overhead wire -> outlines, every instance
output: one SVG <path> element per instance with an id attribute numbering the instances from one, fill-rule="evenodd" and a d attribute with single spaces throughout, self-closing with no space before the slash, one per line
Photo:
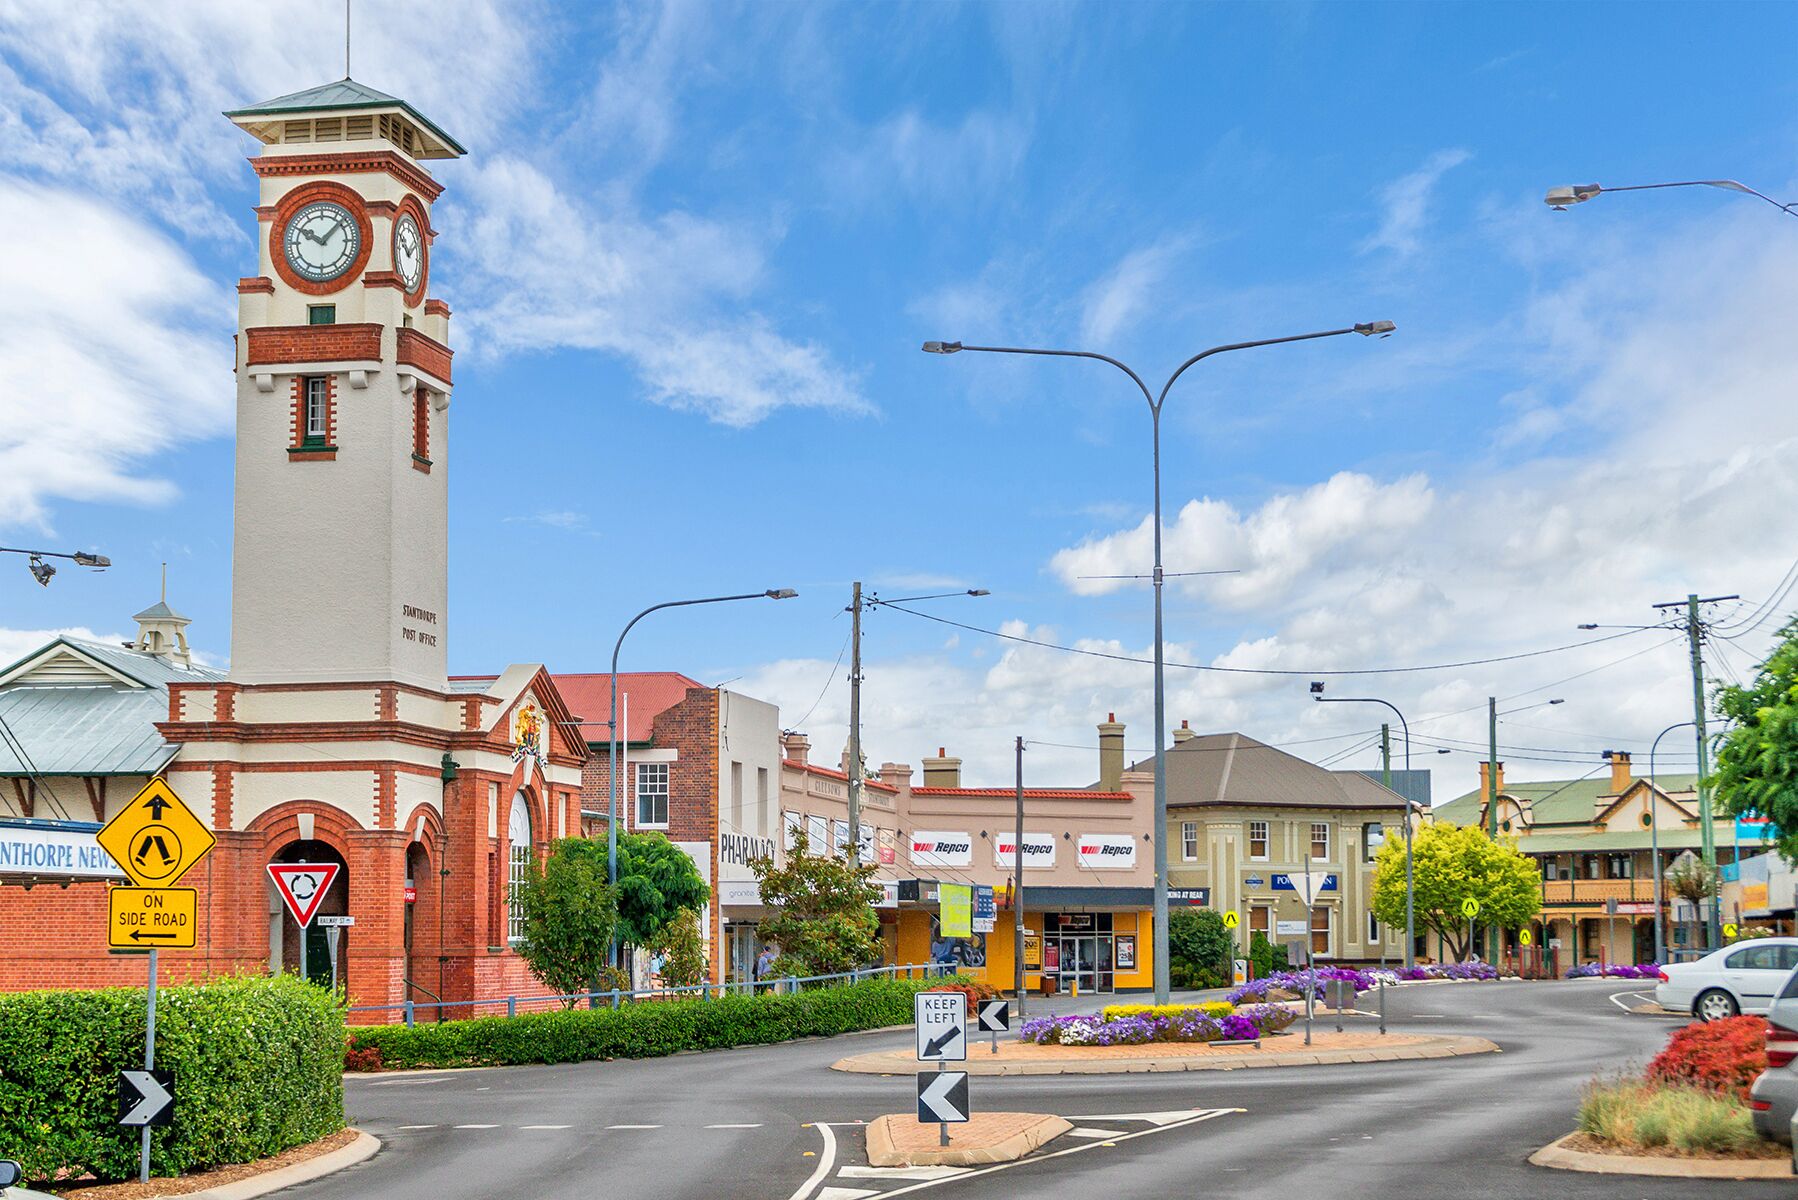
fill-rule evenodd
<path id="1" fill-rule="evenodd" d="M 65 821 L 74 820 L 48 781 L 41 774 L 21 741 L 2 715 L 0 715 L 0 740 L 19 760 L 34 783 L 42 787 L 51 805 Z"/>

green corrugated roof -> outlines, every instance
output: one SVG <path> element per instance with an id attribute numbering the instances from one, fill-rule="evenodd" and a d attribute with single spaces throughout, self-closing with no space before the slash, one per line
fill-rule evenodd
<path id="1" fill-rule="evenodd" d="M 231 118 L 280 115 L 293 113 L 395 107 L 400 108 L 458 154 L 467 154 L 466 150 L 442 129 L 407 102 L 346 78 L 224 113 Z"/>
<path id="2" fill-rule="evenodd" d="M 1516 798 L 1531 810 L 1534 826 L 1591 822 L 1613 795 L 1609 776 L 1567 781 L 1506 782 L 1504 795 Z M 1437 819 L 1463 825 L 1476 822 L 1484 801 L 1484 791 L 1476 789 L 1432 808 L 1432 813 Z M 1656 774 L 1655 785 L 1661 792 L 1671 794 L 1693 792 L 1697 777 L 1693 774 Z"/>
<path id="3" fill-rule="evenodd" d="M 1521 852 L 1534 855 L 1585 852 L 1619 851 L 1632 849 L 1649 850 L 1653 844 L 1651 832 L 1648 828 L 1600 832 L 1538 833 L 1519 837 L 1516 845 Z M 1701 831 L 1695 828 L 1661 829 L 1658 842 L 1662 851 L 1696 848 L 1701 846 Z M 1729 846 L 1729 826 L 1718 822 L 1716 840 L 1719 847 Z"/>

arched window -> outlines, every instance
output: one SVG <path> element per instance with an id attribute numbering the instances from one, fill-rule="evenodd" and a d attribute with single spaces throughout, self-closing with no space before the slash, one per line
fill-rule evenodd
<path id="1" fill-rule="evenodd" d="M 531 818 L 528 802 L 522 790 L 513 796 L 508 823 L 509 855 L 509 940 L 514 943 L 521 942 L 525 936 L 523 916 L 518 900 L 518 893 L 529 876 L 533 858 Z"/>

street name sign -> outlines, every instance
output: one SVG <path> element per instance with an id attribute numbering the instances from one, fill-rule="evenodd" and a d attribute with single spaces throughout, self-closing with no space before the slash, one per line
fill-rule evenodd
<path id="1" fill-rule="evenodd" d="M 939 1071 L 917 1073 L 917 1118 L 920 1123 L 966 1123 L 969 1119 L 968 1073 L 964 1071 Z"/>
<path id="2" fill-rule="evenodd" d="M 917 1060 L 927 1062 L 964 1061 L 967 1057 L 967 1043 L 964 1026 L 965 1004 L 963 992 L 920 992 L 914 998 Z"/>
<path id="3" fill-rule="evenodd" d="M 337 863 L 293 863 L 289 864 L 269 864 L 267 870 L 278 892 L 298 925 L 303 929 L 310 925 L 340 869 Z"/>
<path id="4" fill-rule="evenodd" d="M 323 928 L 343 928 L 352 927 L 356 924 L 354 916 L 344 915 L 321 915 L 314 918 L 313 923 Z"/>
<path id="5" fill-rule="evenodd" d="M 211 851 L 217 839 L 162 778 L 152 778 L 119 813 L 96 834 L 97 842 L 139 888 L 173 885 Z"/>
<path id="6" fill-rule="evenodd" d="M 120 886 L 109 889 L 107 929 L 110 949 L 177 948 L 190 949 L 196 946 L 197 918 L 197 891 L 192 888 L 153 888 Z"/>
<path id="7" fill-rule="evenodd" d="M 172 1123 L 174 1116 L 175 1085 L 173 1073 L 166 1070 L 143 1070 L 130 1069 L 120 1071 L 118 1077 L 118 1124 L 125 1127 L 144 1128 L 166 1126 Z"/>

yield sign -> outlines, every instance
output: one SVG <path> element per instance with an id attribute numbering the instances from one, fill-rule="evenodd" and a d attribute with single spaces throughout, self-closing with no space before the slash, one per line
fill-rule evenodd
<path id="1" fill-rule="evenodd" d="M 267 870 L 284 902 L 299 926 L 304 929 L 311 923 L 332 883 L 341 869 L 336 863 L 295 863 L 291 864 L 269 864 Z"/>
<path id="2" fill-rule="evenodd" d="M 969 1121 L 968 1073 L 963 1071 L 940 1071 L 936 1072 L 922 1072 L 917 1075 L 917 1118 L 920 1123 L 963 1123 Z"/>

